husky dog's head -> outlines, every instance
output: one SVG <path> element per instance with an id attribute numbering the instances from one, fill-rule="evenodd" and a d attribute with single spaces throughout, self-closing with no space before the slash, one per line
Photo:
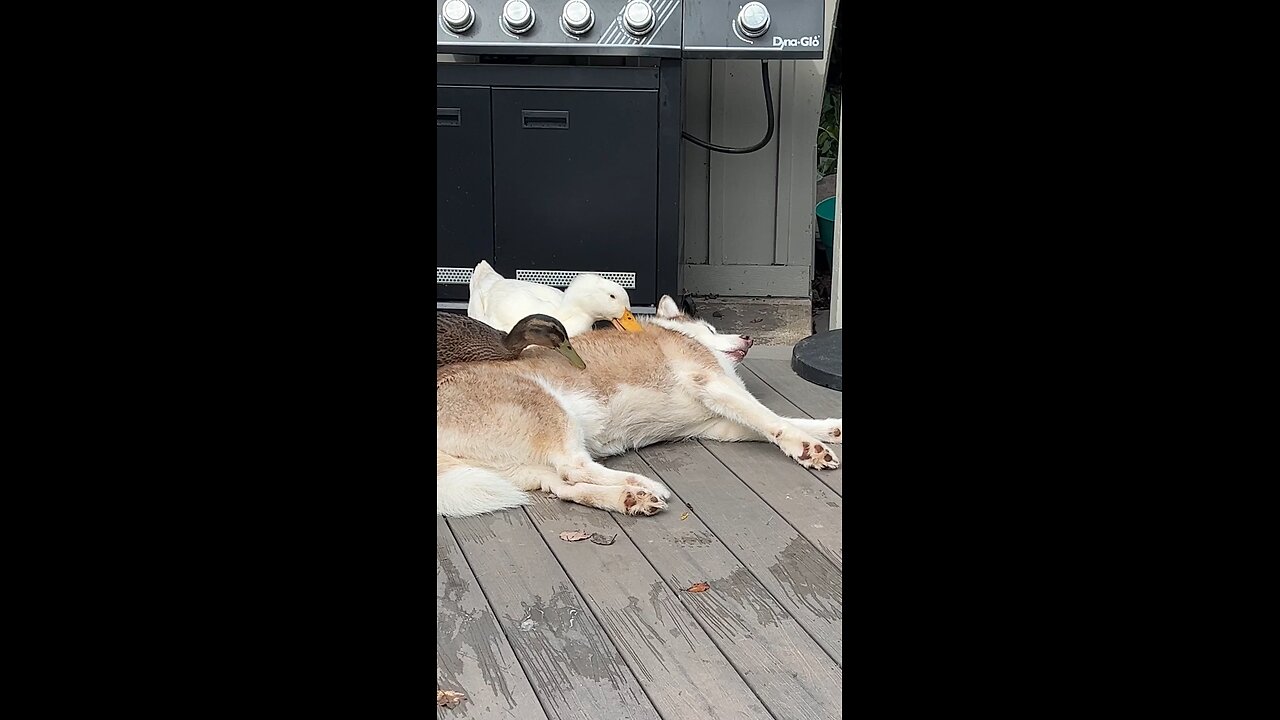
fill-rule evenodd
<path id="1" fill-rule="evenodd" d="M 653 324 L 682 334 L 697 341 L 722 357 L 726 357 L 735 364 L 742 362 L 753 342 L 749 336 L 721 334 L 708 322 L 692 316 L 691 312 L 685 312 L 670 296 L 664 295 L 658 304 Z M 686 309 L 690 309 L 692 304 L 686 303 Z"/>

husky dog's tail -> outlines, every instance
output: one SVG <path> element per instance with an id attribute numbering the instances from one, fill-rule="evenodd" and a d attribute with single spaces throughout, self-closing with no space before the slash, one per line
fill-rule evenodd
<path id="1" fill-rule="evenodd" d="M 468 465 L 463 461 L 437 450 L 437 514 L 449 517 L 460 517 L 471 516 L 519 506 L 530 502 L 530 496 L 507 479 L 490 470 Z"/>

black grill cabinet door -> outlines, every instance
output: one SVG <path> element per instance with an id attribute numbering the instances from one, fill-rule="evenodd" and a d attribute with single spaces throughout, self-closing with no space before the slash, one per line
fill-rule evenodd
<path id="1" fill-rule="evenodd" d="M 515 277 L 517 270 L 614 272 L 635 274 L 635 288 L 623 281 L 633 305 L 654 305 L 657 211 L 657 91 L 645 90 L 493 88 L 492 92 L 496 269 L 508 277 Z"/>
<path id="2" fill-rule="evenodd" d="M 469 296 L 465 273 L 447 270 L 454 267 L 469 272 L 481 259 L 494 263 L 490 91 L 486 88 L 437 86 L 437 93 L 437 298 L 444 300 L 466 300 Z"/>

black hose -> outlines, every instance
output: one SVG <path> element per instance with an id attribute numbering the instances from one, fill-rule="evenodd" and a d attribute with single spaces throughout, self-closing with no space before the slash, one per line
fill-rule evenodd
<path id="1" fill-rule="evenodd" d="M 698 139 L 687 133 L 682 131 L 681 135 L 685 139 L 708 150 L 728 154 L 745 154 L 757 151 L 764 147 L 771 141 L 775 127 L 774 110 L 767 61 L 761 61 L 762 77 L 767 116 L 767 131 L 763 139 L 755 145 L 744 148 L 734 148 L 711 144 Z"/>

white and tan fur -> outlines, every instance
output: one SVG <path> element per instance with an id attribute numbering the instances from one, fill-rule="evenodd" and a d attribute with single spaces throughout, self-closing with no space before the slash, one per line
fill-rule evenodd
<path id="1" fill-rule="evenodd" d="M 661 483 L 640 475 L 608 469 L 594 460 L 659 442 L 695 438 L 724 441 L 769 441 L 806 468 L 837 468 L 840 462 L 827 444 L 842 442 L 842 420 L 781 418 L 748 393 L 734 368 L 751 344 L 748 337 L 718 334 L 710 324 L 684 315 L 669 296 L 664 296 L 643 333 L 625 333 L 610 329 L 587 332 L 574 338 L 573 345 L 588 367 L 581 371 L 545 348 L 530 348 L 518 361 L 453 364 L 437 370 L 437 512 L 447 516 L 475 515 L 528 503 L 527 491 L 540 489 L 581 504 L 631 514 L 653 514 L 665 508 L 670 493 Z"/>

